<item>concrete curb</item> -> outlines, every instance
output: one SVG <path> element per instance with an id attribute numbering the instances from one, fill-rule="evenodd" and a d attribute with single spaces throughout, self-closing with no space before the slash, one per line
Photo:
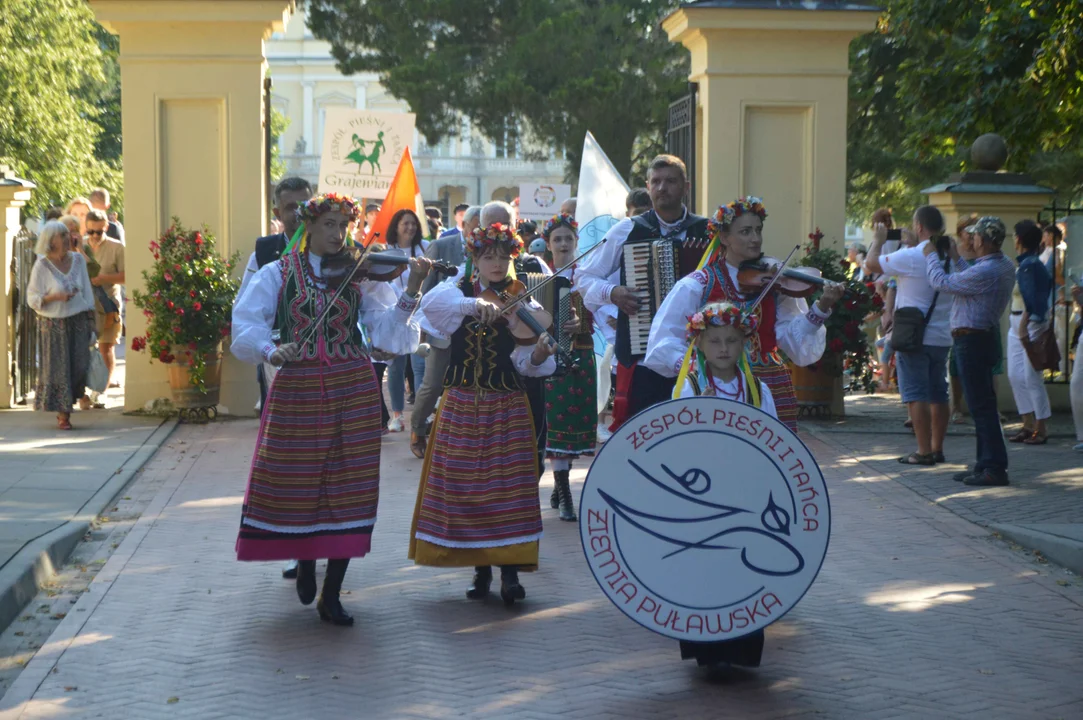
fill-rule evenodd
<path id="1" fill-rule="evenodd" d="M 71 519 L 27 544 L 0 571 L 0 632 L 6 629 L 39 592 L 44 582 L 48 581 L 65 562 L 91 524 L 128 484 L 172 432 L 178 421 L 171 418 L 163 421 L 141 446 L 135 450 Z"/>
<path id="2" fill-rule="evenodd" d="M 989 526 L 1005 537 L 1024 547 L 1041 552 L 1047 559 L 1083 576 L 1083 542 L 1077 537 L 1083 537 L 1083 533 L 1075 532 L 1076 538 L 1057 531 L 1057 528 L 1063 528 L 1064 524 L 1030 524 L 1026 525 L 1006 524 L 992 524 Z"/>

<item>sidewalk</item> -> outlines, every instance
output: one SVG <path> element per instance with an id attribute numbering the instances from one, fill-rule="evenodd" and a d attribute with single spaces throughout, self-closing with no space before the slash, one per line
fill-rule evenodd
<path id="1" fill-rule="evenodd" d="M 834 522 L 831 547 L 818 581 L 794 611 L 768 629 L 763 668 L 712 673 L 680 661 L 676 643 L 635 626 L 603 598 L 584 562 L 576 525 L 559 522 L 545 503 L 540 571 L 524 576 L 528 600 L 511 609 L 464 599 L 470 569 L 415 568 L 406 558 L 408 531 L 421 463 L 409 455 L 406 433 L 385 437 L 380 512 L 371 555 L 350 565 L 343 601 L 358 621 L 352 629 L 321 625 L 313 608 L 300 606 L 278 563 L 236 563 L 233 548 L 257 422 L 238 420 L 203 426 L 182 426 L 148 464 L 131 492 L 138 495 L 144 482 L 162 483 L 154 501 L 3 699 L 1 718 L 367 718 L 705 718 L 947 718 L 1074 719 L 1083 716 L 1083 689 L 1076 674 L 1083 661 L 1083 586 L 1061 569 L 1030 563 L 991 538 L 988 532 L 934 505 L 814 436 L 805 436 L 828 478 Z M 539 495 L 547 500 L 552 480 L 545 476 Z"/>
<path id="2" fill-rule="evenodd" d="M 120 390 L 112 390 L 106 398 L 107 409 L 72 413 L 73 431 L 57 430 L 55 415 L 26 408 L 0 411 L 0 630 L 7 627 L 65 560 L 96 516 L 105 509 L 171 431 L 175 421 L 123 415 Z M 116 375 L 123 384 L 123 362 Z"/>
<path id="3" fill-rule="evenodd" d="M 950 476 L 974 462 L 975 444 L 972 425 L 951 425 L 944 445 L 948 464 L 932 467 L 900 465 L 897 458 L 916 449 L 912 433 L 902 425 L 907 415 L 896 394 L 847 397 L 847 417 L 843 420 L 805 421 L 803 427 L 837 449 L 894 478 L 930 502 L 944 507 L 965 519 L 991 529 L 1083 575 L 1083 454 L 1071 450 L 1076 441 L 1071 415 L 1057 414 L 1049 421 L 1050 441 L 1042 447 L 1008 443 L 1010 486 L 1001 488 L 972 488 L 953 482 Z M 1009 436 L 1022 426 L 1017 417 L 1010 417 L 1004 427 Z"/>

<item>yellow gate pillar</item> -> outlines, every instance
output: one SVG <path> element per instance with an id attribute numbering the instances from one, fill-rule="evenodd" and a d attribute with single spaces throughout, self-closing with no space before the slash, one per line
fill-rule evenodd
<path id="1" fill-rule="evenodd" d="M 1013 228 L 1016 223 L 1025 219 L 1036 220 L 1043 209 L 1049 205 L 1055 193 L 1052 189 L 1035 184 L 1030 176 L 1018 173 L 1008 173 L 1001 170 L 1008 157 L 1008 149 L 1003 139 L 994 133 L 977 138 L 971 148 L 970 172 L 952 174 L 945 183 L 921 190 L 929 197 L 929 203 L 941 210 L 949 233 L 953 233 L 960 218 L 975 214 L 979 216 L 998 216 L 1004 223 L 1008 234 L 1001 249 L 1008 257 L 1014 259 Z M 1071 410 L 1067 383 L 1047 385 L 1053 410 Z M 997 398 L 1001 411 L 1015 410 L 1014 400 L 1005 374 L 997 378 Z M 1001 324 L 1003 353 L 1006 346 L 1003 342 L 1009 329 L 1009 314 L 1005 313 Z"/>
<path id="2" fill-rule="evenodd" d="M 265 203 L 263 109 L 264 41 L 274 31 L 282 29 L 295 3 L 291 0 L 89 0 L 100 22 L 120 39 L 127 288 L 143 288 L 142 272 L 153 263 L 147 243 L 161 235 L 175 215 L 189 228 L 206 224 L 217 238 L 223 255 L 238 251 L 243 255 L 235 274 L 239 277 L 256 238 L 265 233 L 267 210 Z M 141 354 L 128 352 L 126 367 L 125 407 L 129 410 L 142 408 L 147 401 L 170 395 L 165 369 Z M 221 404 L 236 415 L 250 413 L 258 396 L 252 368 L 227 355 L 223 366 Z M 144 316 L 132 306 L 126 317 L 129 338 L 145 334 Z"/>
<path id="3" fill-rule="evenodd" d="M 31 197 L 31 191 L 35 185 L 14 175 L 7 166 L 0 166 L 0 357 L 3 361 L 3 367 L 0 373 L 0 409 L 12 408 L 14 389 L 11 384 L 11 374 L 16 328 L 15 324 L 16 308 L 12 305 L 17 302 L 23 305 L 19 312 L 34 312 L 25 307 L 26 299 L 14 294 L 13 274 L 7 270 L 12 267 L 15 238 L 21 228 L 20 217 L 21 209 Z"/>
<path id="4" fill-rule="evenodd" d="M 880 9 L 857 2 L 772 0 L 706 0 L 686 3 L 664 20 L 663 27 L 671 41 L 682 43 L 691 53 L 691 81 L 699 84 L 696 125 L 697 209 L 705 214 L 740 195 L 762 195 L 771 217 L 765 227 L 765 253 L 783 256 L 818 226 L 825 235 L 823 244 L 841 246 L 845 236 L 846 169 L 849 44 L 855 36 L 874 30 Z"/>

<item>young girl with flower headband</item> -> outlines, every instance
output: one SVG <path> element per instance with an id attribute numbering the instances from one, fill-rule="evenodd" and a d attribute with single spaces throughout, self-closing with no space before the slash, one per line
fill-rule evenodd
<path id="1" fill-rule="evenodd" d="M 513 282 L 510 263 L 522 250 L 522 243 L 512 229 L 500 223 L 477 228 L 466 241 L 468 256 L 464 276 L 456 282 L 444 282 L 428 292 L 421 303 L 427 329 L 450 341 L 450 360 L 444 383 L 445 390 L 426 453 L 411 530 L 409 555 L 418 565 L 476 568 L 466 597 L 477 600 L 489 595 L 493 565 L 501 566 L 501 595 L 507 605 L 526 597 L 517 571 L 536 569 L 542 526 L 538 498 L 538 472 L 533 421 L 524 389 L 524 377 L 545 377 L 555 372 L 554 349 L 547 334 L 531 345 L 518 345 L 508 325 L 518 318 L 503 315 L 501 307 L 481 297 L 488 288 L 500 293 Z"/>
<path id="2" fill-rule="evenodd" d="M 743 311 L 751 308 L 758 328 L 745 343 L 752 374 L 771 388 L 780 421 L 796 432 L 798 408 L 787 361 L 799 366 L 811 365 L 822 357 L 826 343 L 825 321 L 834 305 L 842 296 L 843 285 L 829 283 L 818 301 L 810 308 L 805 300 L 782 295 L 772 290 L 753 308 L 760 293 L 744 294 L 738 288 L 738 269 L 742 263 L 760 259 L 763 254 L 763 226 L 767 213 L 761 198 L 743 197 L 719 209 L 709 224 L 711 241 L 704 267 L 680 280 L 666 297 L 652 321 L 644 365 L 665 377 L 678 378 L 686 364 L 688 344 L 685 329 L 687 317 L 706 304 L 723 301 L 732 303 Z"/>
<path id="3" fill-rule="evenodd" d="M 757 407 L 777 419 L 777 413 L 770 388 L 764 383 L 754 377 L 748 364 L 745 343 L 757 330 L 756 316 L 745 315 L 735 304 L 727 302 L 709 304 L 688 318 L 687 337 L 695 347 L 693 365 L 680 391 L 680 397 L 713 396 L 736 401 Z"/>
<path id="4" fill-rule="evenodd" d="M 353 620 L 340 603 L 340 590 L 350 558 L 367 555 L 377 512 L 381 437 L 379 388 L 373 370 L 370 349 L 359 326 L 363 323 L 376 349 L 400 355 L 415 351 L 419 341 L 419 325 L 414 315 L 419 289 L 432 264 L 427 258 L 411 258 L 409 284 L 397 298 L 387 283 L 353 280 L 338 297 L 326 281 L 322 267 L 344 250 L 349 225 L 359 217 L 358 209 L 350 198 L 333 194 L 315 197 L 297 210 L 305 224 L 304 241 L 255 273 L 234 308 L 231 352 L 241 360 L 279 366 L 264 407 L 243 508 L 236 549 L 239 561 L 300 560 L 295 587 L 303 605 L 316 599 L 316 559 L 329 558 L 327 572 L 317 609 L 322 620 L 338 625 L 353 625 Z M 334 305 L 310 341 L 300 342 L 332 301 Z M 276 319 L 283 343 L 276 347 L 271 338 Z"/>
<path id="5" fill-rule="evenodd" d="M 597 383 L 593 339 L 593 317 L 584 307 L 579 292 L 573 292 L 570 299 L 578 320 L 570 330 L 572 334 L 572 348 L 569 354 L 575 363 L 562 375 L 549 378 L 545 385 L 545 403 L 547 422 L 546 454 L 552 465 L 554 477 L 554 490 L 551 499 L 552 507 L 559 508 L 561 520 L 570 522 L 577 520 L 570 483 L 570 471 L 574 460 L 581 456 L 593 456 L 596 437 Z M 555 266 L 561 268 L 571 263 L 577 254 L 578 226 L 571 214 L 561 213 L 544 223 L 542 235 Z M 574 266 L 560 273 L 574 284 L 576 268 Z"/>

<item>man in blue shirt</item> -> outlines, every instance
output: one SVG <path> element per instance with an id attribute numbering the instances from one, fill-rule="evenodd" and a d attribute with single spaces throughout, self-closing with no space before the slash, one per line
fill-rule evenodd
<path id="1" fill-rule="evenodd" d="M 1005 225 L 999 218 L 987 215 L 966 230 L 973 235 L 974 260 L 961 259 L 956 244 L 951 245 L 952 272 L 948 275 L 938 260 L 935 244 L 930 243 L 924 249 L 929 282 L 935 290 L 955 295 L 950 321 L 953 345 L 965 397 L 974 421 L 977 440 L 977 460 L 973 470 L 957 474 L 955 479 L 971 486 L 1003 486 L 1009 484 L 1007 472 L 1008 458 L 998 413 L 993 371 L 1003 352 L 994 331 L 1008 305 L 1015 282 L 1015 264 L 1000 251 L 1006 234 Z"/>

